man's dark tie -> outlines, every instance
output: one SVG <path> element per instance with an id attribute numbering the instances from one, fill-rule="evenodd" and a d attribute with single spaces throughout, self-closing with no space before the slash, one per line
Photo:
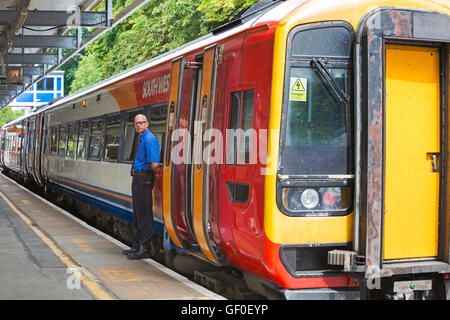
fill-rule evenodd
<path id="1" fill-rule="evenodd" d="M 136 158 L 138 153 L 141 142 L 141 137 L 139 137 L 137 147 L 135 153 L 134 152 L 133 162 L 130 172 L 130 176 L 134 175 L 133 174 L 134 167 Z"/>

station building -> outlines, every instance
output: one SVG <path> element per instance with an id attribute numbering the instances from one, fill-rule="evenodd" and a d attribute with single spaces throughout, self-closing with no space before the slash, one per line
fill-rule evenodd
<path id="1" fill-rule="evenodd" d="M 37 107 L 44 105 L 53 100 L 59 97 L 64 96 L 64 71 L 54 71 L 48 75 L 38 82 L 34 84 L 19 96 L 11 103 L 8 105 L 14 110 L 25 109 L 25 114 L 29 113 L 32 110 Z"/>

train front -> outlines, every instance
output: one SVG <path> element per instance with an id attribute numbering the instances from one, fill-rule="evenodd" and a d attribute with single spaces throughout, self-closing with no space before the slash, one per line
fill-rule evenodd
<path id="1" fill-rule="evenodd" d="M 391 1 L 340 1 L 332 4 L 319 1 L 306 2 L 282 21 L 276 30 L 268 151 L 269 163 L 265 180 L 265 223 L 267 267 L 286 298 L 303 299 L 349 299 L 372 298 L 409 299 L 450 299 L 449 267 L 449 212 L 447 202 L 448 139 L 447 118 L 450 32 L 450 9 L 442 1 L 403 1 Z"/>

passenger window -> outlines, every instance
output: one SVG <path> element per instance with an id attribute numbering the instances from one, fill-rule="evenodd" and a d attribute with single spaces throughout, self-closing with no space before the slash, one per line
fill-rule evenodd
<path id="1" fill-rule="evenodd" d="M 240 134 L 239 147 L 239 156 L 238 163 L 242 162 L 248 164 L 253 162 L 251 158 L 251 151 L 252 141 L 254 133 L 253 126 L 254 95 L 254 90 L 246 90 L 243 94 L 243 100 L 242 115 L 241 128 L 244 132 Z"/>
<path id="2" fill-rule="evenodd" d="M 121 118 L 120 114 L 116 114 L 107 117 L 106 132 L 106 139 L 105 154 L 104 159 L 110 161 L 117 160 L 119 154 L 120 132 L 120 128 Z"/>
<path id="3" fill-rule="evenodd" d="M 66 157 L 68 157 L 74 160 L 75 154 L 77 139 L 78 123 L 74 122 L 69 124 L 68 131 L 68 137 L 67 148 Z"/>
<path id="4" fill-rule="evenodd" d="M 231 93 L 231 100 L 229 122 L 226 138 L 227 143 L 226 148 L 226 164 L 246 164 L 253 163 L 251 155 L 251 149 L 253 137 L 256 133 L 253 129 L 254 94 L 254 89 L 241 91 Z"/>
<path id="5" fill-rule="evenodd" d="M 89 151 L 88 158 L 92 160 L 100 160 L 101 152 L 101 147 L 103 144 L 103 135 L 104 121 L 101 119 L 97 120 L 92 121 L 90 137 L 89 142 Z"/>
<path id="6" fill-rule="evenodd" d="M 57 150 L 58 144 L 57 146 L 58 138 L 58 127 L 51 127 L 51 155 L 57 155 Z"/>
<path id="7" fill-rule="evenodd" d="M 174 115 L 175 106 L 173 100 L 170 105 L 170 112 L 168 122 L 169 120 L 168 129 L 168 135 L 167 139 L 166 152 L 167 156 L 165 165 L 168 166 L 170 163 L 171 155 L 172 137 L 172 133 L 174 129 L 175 113 Z"/>
<path id="8" fill-rule="evenodd" d="M 135 130 L 134 125 L 134 119 L 137 114 L 142 113 L 142 109 L 138 111 L 128 112 L 125 115 L 125 129 L 124 136 L 123 161 L 128 162 L 133 161 L 138 136 Z"/>
<path id="9" fill-rule="evenodd" d="M 30 120 L 28 128 L 29 135 L 28 138 L 28 150 L 29 154 L 31 154 L 33 153 L 34 135 L 34 119 L 33 119 L 31 120 Z"/>
<path id="10" fill-rule="evenodd" d="M 163 162 L 164 156 L 165 137 L 167 114 L 167 105 L 162 105 L 160 106 L 152 107 L 150 111 L 150 125 L 149 129 L 156 137 L 159 143 L 160 147 L 160 162 Z"/>
<path id="11" fill-rule="evenodd" d="M 58 156 L 61 157 L 65 157 L 66 153 L 67 141 L 67 132 L 68 128 L 66 123 L 65 125 L 61 125 L 60 130 L 60 134 L 58 142 Z"/>
<path id="12" fill-rule="evenodd" d="M 87 142 L 89 135 L 89 123 L 87 120 L 81 122 L 79 128 L 78 142 L 77 151 L 77 158 L 80 159 L 86 159 L 86 154 Z"/>

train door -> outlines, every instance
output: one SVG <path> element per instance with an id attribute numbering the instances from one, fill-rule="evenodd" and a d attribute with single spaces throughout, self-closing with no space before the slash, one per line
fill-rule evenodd
<path id="1" fill-rule="evenodd" d="M 163 214 L 165 227 L 172 241 L 180 248 L 185 248 L 185 245 L 182 236 L 179 234 L 176 221 L 174 203 L 174 170 L 175 168 L 172 157 L 172 134 L 177 126 L 179 125 L 179 108 L 181 97 L 182 84 L 185 65 L 184 59 L 180 58 L 172 62 L 171 78 L 170 83 L 168 112 L 166 132 L 165 148 L 163 164 Z"/>
<path id="2" fill-rule="evenodd" d="M 190 155 L 192 142 L 191 143 L 192 122 L 194 118 L 193 111 L 196 100 L 196 88 L 198 85 L 198 69 L 201 65 L 194 56 L 184 58 L 184 67 L 180 76 L 181 87 L 179 91 L 180 96 L 178 105 L 176 108 L 174 133 L 172 136 L 172 175 L 171 179 L 172 187 L 172 203 L 175 219 L 175 223 L 180 237 L 187 243 L 192 244 L 196 242 L 193 229 L 191 206 L 191 199 L 192 193 L 190 181 L 191 177 Z"/>
<path id="3" fill-rule="evenodd" d="M 29 123 L 27 119 L 22 122 L 22 126 L 23 130 L 20 139 L 19 148 L 20 146 L 20 157 L 19 155 L 20 161 L 20 170 L 24 177 L 26 176 L 26 167 L 27 169 L 26 160 L 27 162 L 26 153 L 26 149 L 28 145 L 27 143 L 29 132 Z"/>
<path id="4" fill-rule="evenodd" d="M 43 139 L 43 115 L 42 113 L 36 116 L 35 142 L 34 155 L 35 153 L 34 160 L 34 172 L 35 180 L 38 184 L 43 185 L 41 174 L 41 158 Z"/>
<path id="5" fill-rule="evenodd" d="M 439 195 L 440 173 L 440 134 L 441 130 L 440 119 L 441 110 L 440 95 L 440 47 L 415 46 L 388 44 L 386 48 L 386 73 L 385 77 L 386 89 L 385 156 L 385 196 L 383 254 L 383 260 L 431 258 L 438 256 Z"/>
<path id="6" fill-rule="evenodd" d="M 215 263 L 219 263 L 214 248 L 214 244 L 210 237 L 209 212 L 209 183 L 208 174 L 209 172 L 208 157 L 204 157 L 205 142 L 209 138 L 204 136 L 208 129 L 212 128 L 212 122 L 214 110 L 215 82 L 216 78 L 217 56 L 217 48 L 215 45 L 205 49 L 203 56 L 203 63 L 201 87 L 200 91 L 199 100 L 200 105 L 197 106 L 196 119 L 194 131 L 193 161 L 192 186 L 192 199 L 193 225 L 196 238 L 201 250 L 209 261 Z"/>
<path id="7" fill-rule="evenodd" d="M 33 167 L 33 154 L 34 132 L 34 124 L 35 122 L 34 117 L 30 117 L 27 121 L 28 121 L 28 128 L 26 138 L 27 139 L 26 144 L 25 152 L 26 166 L 25 165 L 26 171 L 26 175 L 31 178 L 32 177 Z"/>
<path id="8" fill-rule="evenodd" d="M 48 160 L 50 153 L 51 145 L 50 147 L 51 141 L 51 131 L 49 127 L 49 115 L 42 113 L 43 124 L 42 125 L 42 141 L 41 139 L 42 146 L 42 150 L 40 153 L 40 170 L 43 183 L 47 180 L 48 166 L 49 161 Z"/>
<path id="9" fill-rule="evenodd" d="M 5 140 L 5 131 L 1 130 L 0 131 L 0 166 L 4 166 L 4 158 Z"/>
<path id="10" fill-rule="evenodd" d="M 35 182 L 36 181 L 35 168 L 35 157 L 36 135 L 37 129 L 36 131 L 37 123 L 37 118 L 38 117 L 34 116 L 30 118 L 30 134 L 29 138 L 28 159 L 28 172 L 29 176 L 33 178 Z"/>

